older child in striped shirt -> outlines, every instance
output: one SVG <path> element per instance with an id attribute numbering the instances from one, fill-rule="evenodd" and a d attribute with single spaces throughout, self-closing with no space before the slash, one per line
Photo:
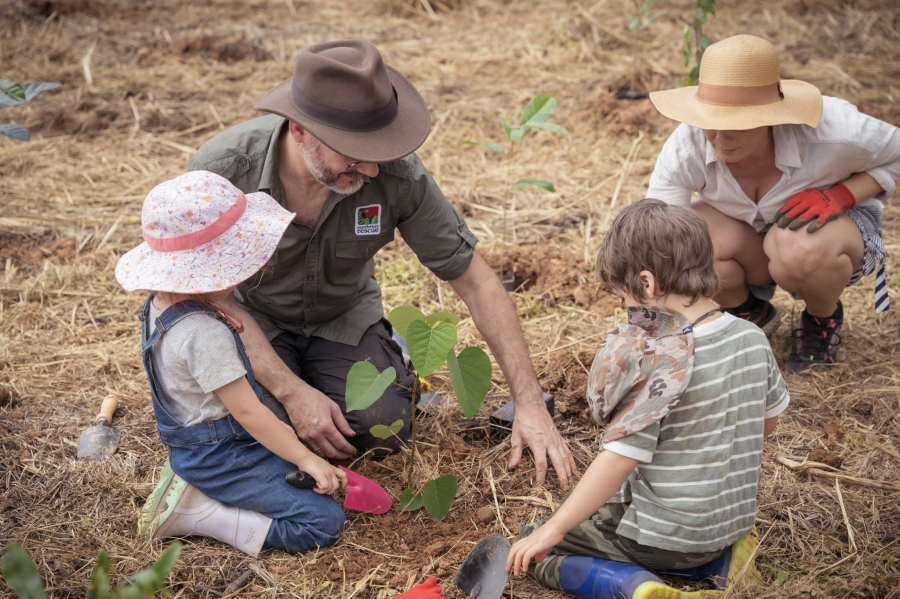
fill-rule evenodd
<path id="1" fill-rule="evenodd" d="M 591 370 L 587 394 L 595 419 L 607 425 L 600 452 L 568 498 L 550 518 L 524 527 L 507 560 L 507 569 L 519 573 L 528 569 L 545 585 L 592 599 L 611 597 L 634 599 L 682 596 L 648 571 L 715 579 L 720 588 L 743 568 L 755 543 L 756 498 L 764 437 L 773 431 L 790 398 L 766 337 L 757 326 L 719 311 L 712 298 L 719 286 L 707 224 L 692 211 L 647 198 L 626 208 L 615 219 L 600 248 L 596 269 L 603 284 L 625 300 L 629 322 L 616 327 L 601 346 Z M 752 565 L 745 572 L 745 579 L 758 576 Z"/>

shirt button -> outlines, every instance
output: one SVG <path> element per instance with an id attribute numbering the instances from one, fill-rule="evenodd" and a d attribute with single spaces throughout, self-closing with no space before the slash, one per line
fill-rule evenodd
<path id="1" fill-rule="evenodd" d="M 309 302 L 307 305 L 308 308 L 313 308 L 315 304 L 313 303 L 315 302 Z"/>
<path id="2" fill-rule="evenodd" d="M 310 273 L 311 274 L 307 274 L 306 279 L 312 281 L 310 280 L 314 280 L 315 276 L 314 274 Z"/>
<path id="3" fill-rule="evenodd" d="M 242 166 L 246 166 L 248 163 L 248 159 L 245 157 L 241 157 L 239 160 L 239 164 Z"/>

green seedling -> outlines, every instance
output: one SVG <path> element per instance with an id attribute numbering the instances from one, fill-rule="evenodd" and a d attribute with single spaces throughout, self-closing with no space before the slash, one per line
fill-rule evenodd
<path id="1" fill-rule="evenodd" d="M 692 22 L 685 25 L 683 32 L 683 46 L 682 51 L 685 67 L 690 67 L 692 58 L 696 59 L 695 64 L 683 81 L 683 85 L 688 86 L 698 85 L 699 80 L 699 70 L 703 54 L 708 46 L 713 42 L 703 34 L 703 26 L 707 23 L 710 16 L 715 15 L 715 6 L 716 0 L 697 0 Z"/>
<path id="2" fill-rule="evenodd" d="M 655 0 L 631 0 L 634 10 L 634 17 L 628 22 L 627 27 L 632 37 L 632 57 L 631 70 L 629 84 L 629 91 L 634 92 L 634 86 L 640 58 L 641 51 L 645 45 L 644 35 L 648 30 L 648 25 L 655 20 L 665 15 L 668 11 L 664 10 L 657 11 L 651 14 L 650 12 L 655 4 Z"/>
<path id="3" fill-rule="evenodd" d="M 91 577 L 90 586 L 86 594 L 87 599 L 153 599 L 158 591 L 166 593 L 165 580 L 177 561 L 182 548 L 181 543 L 175 541 L 156 562 L 146 569 L 127 577 L 126 582 L 110 593 L 108 576 L 109 568 L 109 559 L 106 552 L 101 551 Z M 0 563 L 3 578 L 19 599 L 47 599 L 44 585 L 27 551 L 17 543 L 10 543 Z"/>
<path id="4" fill-rule="evenodd" d="M 42 91 L 58 88 L 62 84 L 53 82 L 33 82 L 22 85 L 6 78 L 0 78 L 0 108 L 11 107 L 31 100 Z M 21 126 L 10 123 L 8 124 L 0 124 L 0 134 L 17 140 L 30 141 L 30 134 L 28 130 Z"/>
<path id="5" fill-rule="evenodd" d="M 506 166 L 506 176 L 502 204 L 502 254 L 505 259 L 505 253 L 507 233 L 507 200 L 510 189 L 525 186 L 535 186 L 550 192 L 556 192 L 554 185 L 549 181 L 531 178 L 521 178 L 510 184 L 511 163 L 515 155 L 516 145 L 529 130 L 541 129 L 562 135 L 568 135 L 568 131 L 560 125 L 549 121 L 557 109 L 557 100 L 545 94 L 539 94 L 532 99 L 523 110 L 517 126 L 506 114 L 501 116 L 501 125 L 509 145 L 505 148 L 499 143 L 484 143 L 472 140 L 465 140 L 463 144 L 473 146 L 480 146 L 492 152 L 502 155 Z"/>
<path id="6" fill-rule="evenodd" d="M 427 376 L 446 364 L 450 374 L 451 383 L 465 418 L 472 418 L 483 402 L 491 383 L 492 365 L 486 353 L 478 347 L 467 347 L 456 354 L 458 316 L 445 312 L 438 312 L 427 317 L 419 310 L 411 306 L 401 306 L 390 312 L 389 319 L 394 329 L 405 339 L 411 362 L 418 378 Z M 407 473 L 407 488 L 401 494 L 400 501 L 401 511 L 412 511 L 424 507 L 432 517 L 441 521 L 451 507 L 457 493 L 457 481 L 454 475 L 448 474 L 424 483 L 421 488 L 413 488 L 413 481 L 416 450 L 418 385 L 414 385 L 411 391 L 412 428 L 409 446 L 412 456 Z M 367 408 L 380 398 L 391 384 L 396 384 L 396 371 L 392 366 L 379 373 L 370 362 L 356 362 L 348 373 L 346 391 L 346 404 L 348 412 Z M 404 425 L 398 420 L 390 424 L 377 424 L 370 429 L 371 435 L 384 439 L 397 435 Z"/>

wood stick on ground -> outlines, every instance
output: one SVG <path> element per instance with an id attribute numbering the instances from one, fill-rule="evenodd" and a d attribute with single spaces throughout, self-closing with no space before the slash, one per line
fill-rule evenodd
<path id="1" fill-rule="evenodd" d="M 850 523 L 839 485 L 839 480 L 835 479 L 835 487 L 839 503 L 843 517 L 848 533 L 849 547 L 851 552 L 856 553 L 857 549 L 853 529 Z"/>
<path id="2" fill-rule="evenodd" d="M 502 518 L 498 501 L 494 479 L 492 472 L 492 468 L 488 466 L 488 471 L 489 481 L 494 501 L 494 507 L 498 520 L 500 523 L 507 536 L 511 538 L 514 536 L 506 526 Z"/>
<path id="3" fill-rule="evenodd" d="M 882 489 L 895 492 L 900 491 L 900 485 L 867 479 L 825 471 L 820 468 L 811 466 L 812 463 L 798 463 L 784 456 L 778 455 L 775 460 L 795 471 L 805 472 L 821 478 L 836 479 L 844 480 L 859 485 Z M 822 465 L 815 463 L 818 467 Z"/>

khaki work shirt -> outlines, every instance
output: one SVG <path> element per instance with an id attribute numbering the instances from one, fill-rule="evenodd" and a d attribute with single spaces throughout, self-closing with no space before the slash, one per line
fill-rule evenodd
<path id="1" fill-rule="evenodd" d="M 297 223 L 290 224 L 266 268 L 237 287 L 236 298 L 250 312 L 270 340 L 284 331 L 356 346 L 366 329 L 383 317 L 382 294 L 374 278 L 374 253 L 393 240 L 397 228 L 422 263 L 443 280 L 456 279 L 468 269 L 477 239 L 414 153 L 394 162 L 379 164 L 379 175 L 366 179 L 361 190 L 349 196 L 330 191 L 314 230 Z M 207 170 L 225 177 L 245 193 L 266 192 L 285 207 L 285 193 L 277 173 L 279 137 L 287 121 L 278 115 L 268 115 L 251 120 L 224 131 L 205 143 L 192 158 L 188 170 Z"/>

